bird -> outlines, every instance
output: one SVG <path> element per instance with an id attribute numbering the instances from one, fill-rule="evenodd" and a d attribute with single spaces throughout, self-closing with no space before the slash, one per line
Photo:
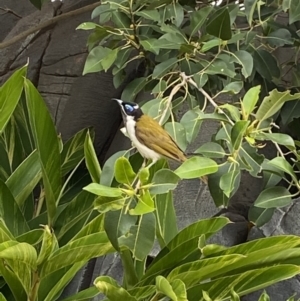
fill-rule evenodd
<path id="1" fill-rule="evenodd" d="M 153 118 L 143 113 L 141 109 L 137 103 L 128 102 L 119 99 L 113 98 L 120 106 L 123 120 L 127 135 L 130 139 L 133 145 L 138 151 L 144 159 L 150 159 L 152 161 L 148 168 L 156 163 L 160 158 L 168 158 L 179 162 L 183 162 L 187 160 L 187 158 L 184 153 L 165 129 Z"/>

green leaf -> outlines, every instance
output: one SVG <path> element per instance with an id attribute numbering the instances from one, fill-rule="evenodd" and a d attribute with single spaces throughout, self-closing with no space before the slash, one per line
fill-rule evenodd
<path id="1" fill-rule="evenodd" d="M 102 231 L 100 232 L 89 235 L 83 237 L 70 242 L 69 243 L 53 252 L 46 262 L 44 264 L 42 268 L 41 275 L 42 278 L 51 273 L 62 268 L 73 264 L 83 262 L 81 261 L 88 262 L 90 259 L 101 256 L 114 252 L 113 248 L 109 241 L 105 232 Z"/>
<path id="2" fill-rule="evenodd" d="M 245 8 L 245 12 L 248 22 L 248 23 L 250 26 L 252 25 L 253 17 L 258 0 L 245 0 L 244 3 Z"/>
<path id="3" fill-rule="evenodd" d="M 236 73 L 234 69 L 234 65 L 232 64 L 228 64 L 224 61 L 219 59 L 216 59 L 214 62 L 210 63 L 210 64 L 204 73 L 213 75 L 217 74 L 230 77 L 230 78 L 234 78 L 236 77 Z"/>
<path id="4" fill-rule="evenodd" d="M 297 100 L 286 102 L 280 111 L 280 115 L 282 123 L 285 125 L 289 124 L 293 119 L 298 118 L 300 117 L 300 102 L 297 98 Z"/>
<path id="5" fill-rule="evenodd" d="M 150 194 L 149 190 L 146 190 L 142 192 L 138 198 L 138 203 L 134 209 L 130 209 L 129 212 L 129 214 L 134 215 L 141 215 L 149 213 L 154 211 L 155 210 L 154 201 Z"/>
<path id="6" fill-rule="evenodd" d="M 252 113 L 259 98 L 261 87 L 262 86 L 258 85 L 249 89 L 246 93 L 243 98 L 242 105 L 242 110 L 246 120 L 248 120 L 250 114 Z"/>
<path id="7" fill-rule="evenodd" d="M 237 294 L 242 295 L 248 294 L 278 282 L 284 280 L 288 279 L 299 273 L 299 267 L 294 265 L 280 265 L 276 266 L 247 271 L 241 274 L 233 275 L 219 278 L 206 283 L 198 284 L 187 290 L 187 296 L 189 301 L 194 301 L 199 300 L 199 295 L 201 295 L 202 291 L 207 291 L 212 299 L 213 300 L 217 300 L 221 298 L 229 299 L 230 293 L 231 288 L 234 288 Z"/>
<path id="8" fill-rule="evenodd" d="M 232 52 L 233 58 L 233 60 L 237 63 L 242 66 L 242 73 L 245 78 L 247 78 L 252 74 L 253 66 L 253 59 L 252 55 L 248 52 L 243 50 L 238 50 L 240 51 L 237 51 L 233 54 Z"/>
<path id="9" fill-rule="evenodd" d="M 287 189 L 283 187 L 277 186 L 273 187 L 271 187 L 264 190 L 260 193 L 255 202 L 254 205 L 261 208 L 279 208 L 284 207 L 290 204 L 292 201 L 291 195 Z"/>
<path id="10" fill-rule="evenodd" d="M 218 170 L 218 166 L 216 162 L 208 158 L 197 157 L 194 157 L 190 158 L 174 171 L 181 179 L 190 179 L 195 178 L 214 173 Z"/>
<path id="11" fill-rule="evenodd" d="M 120 157 L 124 156 L 128 153 L 126 150 L 122 150 L 122 151 L 117 152 L 114 154 L 107 160 L 106 161 L 103 167 L 101 176 L 100 180 L 100 184 L 103 185 L 107 186 L 111 186 L 111 184 L 114 178 L 114 172 L 115 172 L 114 168 L 116 160 Z"/>
<path id="12" fill-rule="evenodd" d="M 71 296 L 61 300 L 62 301 L 84 301 L 89 300 L 95 297 L 100 293 L 98 289 L 94 286 L 95 287 L 90 287 L 79 292 Z"/>
<path id="13" fill-rule="evenodd" d="M 254 64 L 257 71 L 262 77 L 269 81 L 271 81 L 274 79 L 278 79 L 280 76 L 280 70 L 278 66 L 278 63 L 274 56 L 269 52 L 263 49 L 254 49 L 253 60 L 254 58 Z"/>
<path id="14" fill-rule="evenodd" d="M 85 22 L 81 24 L 75 29 L 77 30 L 79 29 L 84 30 L 88 30 L 95 29 L 97 27 L 102 27 L 96 23 L 92 22 Z"/>
<path id="15" fill-rule="evenodd" d="M 95 183 L 92 183 L 82 189 L 99 196 L 110 197 L 118 197 L 122 195 L 122 191 L 120 189 L 112 187 L 110 187 Z"/>
<path id="16" fill-rule="evenodd" d="M 250 222 L 258 227 L 260 227 L 270 221 L 273 216 L 275 209 L 276 208 L 262 208 L 256 207 L 253 205 L 254 206 L 250 207 L 248 214 L 248 219 Z"/>
<path id="17" fill-rule="evenodd" d="M 27 198 L 32 192 L 38 183 L 41 178 L 41 166 L 39 160 L 38 152 L 34 151 L 25 159 L 11 175 L 6 182 L 7 187 L 9 188 L 15 200 L 19 207 L 23 206 L 23 205 Z"/>
<path id="18" fill-rule="evenodd" d="M 223 109 L 223 110 L 228 112 L 231 118 L 235 121 L 240 121 L 240 114 L 241 116 L 239 109 L 235 106 L 227 103 L 219 107 Z"/>
<path id="19" fill-rule="evenodd" d="M 89 172 L 94 183 L 99 183 L 100 181 L 101 170 L 97 157 L 93 144 L 89 131 L 87 133 L 84 144 L 84 152 L 86 165 Z"/>
<path id="20" fill-rule="evenodd" d="M 22 93 L 23 89 L 24 78 L 26 75 L 27 69 L 27 65 L 14 72 L 12 76 L 0 87 L 0 110 L 1 114 L 0 125 L 0 134 L 2 133 L 6 125 L 9 121 L 17 105 Z"/>
<path id="21" fill-rule="evenodd" d="M 222 93 L 226 93 L 235 94 L 233 95 L 240 93 L 240 92 L 243 88 L 244 84 L 244 82 L 240 81 L 234 81 L 236 82 L 232 82 L 228 84 L 223 88 Z"/>
<path id="22" fill-rule="evenodd" d="M 137 301 L 137 299 L 130 295 L 128 291 L 121 287 L 119 285 L 115 280 L 108 276 L 99 276 L 101 277 L 97 277 L 94 281 L 94 284 L 98 290 L 102 293 L 110 300 L 135 301 Z"/>
<path id="23" fill-rule="evenodd" d="M 290 175 L 295 182 L 298 182 L 297 177 L 292 167 L 284 158 L 280 157 L 276 157 L 268 162 L 268 164 L 272 165 Z"/>
<path id="24" fill-rule="evenodd" d="M 96 46 L 96 47 L 92 49 L 87 58 L 85 64 L 83 72 L 83 76 L 84 75 L 88 73 L 98 72 L 103 70 L 107 71 L 112 65 L 116 59 L 118 53 L 118 49 L 116 49 L 112 50 L 112 49 L 101 46 Z"/>
<path id="25" fill-rule="evenodd" d="M 24 84 L 30 122 L 38 152 L 42 171 L 42 175 L 45 193 L 46 203 L 47 207 L 48 223 L 51 224 L 56 213 L 56 207 L 61 188 L 61 170 L 60 159 L 59 144 L 54 124 L 45 103 L 36 89 L 30 81 L 25 79 Z"/>
<path id="26" fill-rule="evenodd" d="M 220 181 L 220 187 L 224 192 L 224 193 L 228 198 L 232 197 L 232 196 L 237 190 L 239 188 L 241 177 L 240 169 L 234 164 L 233 170 L 231 170 L 227 173 L 222 175 Z"/>
<path id="27" fill-rule="evenodd" d="M 154 39 L 140 40 L 140 43 L 145 50 L 148 51 L 149 51 L 157 55 L 159 54 L 160 49 L 160 45 L 157 44 L 157 39 L 156 39 L 152 38 Z"/>
<path id="28" fill-rule="evenodd" d="M 118 238 L 128 233 L 130 229 L 131 226 L 135 225 L 137 221 L 137 217 L 132 215 L 126 214 L 125 213 L 124 208 L 121 209 L 123 210 L 116 211 L 112 211 L 105 213 L 104 227 L 107 234 L 113 246 L 116 250 L 119 250 L 119 247 Z"/>
<path id="29" fill-rule="evenodd" d="M 263 292 L 260 296 L 259 300 L 257 301 L 270 301 L 270 299 L 267 293 L 265 292 L 267 291 L 263 291 Z"/>
<path id="30" fill-rule="evenodd" d="M 164 125 L 165 129 L 170 135 L 177 144 L 182 151 L 186 151 L 185 150 L 187 146 L 186 135 L 186 133 L 185 129 L 181 123 L 175 122 L 169 122 Z"/>
<path id="31" fill-rule="evenodd" d="M 205 22 L 206 21 L 208 16 L 212 10 L 213 8 L 210 6 L 205 6 L 205 7 L 200 9 L 196 11 L 193 11 L 190 15 L 190 23 L 191 21 L 190 30 L 190 35 L 191 37 L 194 36 Z"/>
<path id="32" fill-rule="evenodd" d="M 300 20 L 300 5 L 299 1 L 295 0 L 290 0 L 289 15 L 289 24 L 291 24 L 295 22 Z"/>
<path id="33" fill-rule="evenodd" d="M 293 45 L 293 40 L 291 34 L 291 33 L 288 29 L 282 28 L 280 28 L 270 33 L 267 38 L 268 43 L 272 46 L 270 47 L 280 47 L 286 45 Z"/>
<path id="34" fill-rule="evenodd" d="M 121 184 L 133 185 L 132 184 L 136 176 L 136 174 L 133 170 L 131 165 L 128 159 L 124 157 L 119 157 L 115 163 L 115 177 L 117 182 Z"/>
<path id="35" fill-rule="evenodd" d="M 155 22 L 159 22 L 160 20 L 160 16 L 159 12 L 155 9 L 151 10 L 142 10 L 135 12 L 134 11 L 134 15 L 139 16 L 144 18 Z"/>
<path id="36" fill-rule="evenodd" d="M 84 156 L 84 145 L 87 133 L 90 130 L 86 129 L 83 129 L 77 133 L 71 138 L 63 145 L 63 149 L 61 152 L 61 163 L 62 173 L 63 177 L 65 175 L 72 170 L 83 160 Z"/>
<path id="37" fill-rule="evenodd" d="M 238 150 L 241 146 L 243 139 L 247 129 L 250 122 L 248 121 L 242 120 L 236 122 L 231 131 L 231 139 L 232 145 L 235 150 Z"/>
<path id="38" fill-rule="evenodd" d="M 151 250 L 153 246 L 155 238 L 155 215 L 152 213 L 148 213 L 140 216 L 137 225 L 131 226 L 129 233 L 118 238 L 120 248 L 122 249 L 127 248 L 131 250 L 134 258 L 141 261 L 145 259 Z"/>
<path id="39" fill-rule="evenodd" d="M 100 212 L 104 213 L 105 212 L 116 210 L 119 210 L 123 208 L 125 204 L 125 199 L 121 197 L 105 197 L 101 196 L 97 198 L 94 203 L 94 208 Z"/>
<path id="40" fill-rule="evenodd" d="M 43 237 L 41 246 L 37 261 L 37 265 L 41 265 L 42 263 L 48 259 L 48 258 L 58 245 L 56 238 L 53 232 L 52 234 L 48 225 L 44 226 Z"/>
<path id="41" fill-rule="evenodd" d="M 206 29 L 208 33 L 223 40 L 227 40 L 231 39 L 232 33 L 231 31 L 230 18 L 229 12 L 227 7 L 225 7 L 218 10 L 214 13 L 212 15 L 207 23 Z"/>
<path id="42" fill-rule="evenodd" d="M 9 230 L 15 237 L 20 235 L 28 231 L 29 231 L 29 227 L 17 203 L 12 194 L 4 182 L 0 179 L 0 218 L 4 221 L 6 226 Z"/>
<path id="43" fill-rule="evenodd" d="M 276 88 L 269 93 L 269 96 L 266 96 L 258 109 L 256 114 L 256 118 L 260 121 L 266 120 L 267 118 L 271 117 L 280 110 L 284 103 L 291 100 L 297 99 L 300 97 L 300 93 L 297 93 L 293 95 L 291 95 L 289 90 L 288 90 L 284 92 L 279 92 Z"/>
<path id="44" fill-rule="evenodd" d="M 224 150 L 220 144 L 213 142 L 207 142 L 197 149 L 194 153 L 198 153 L 201 154 L 206 157 L 211 158 L 223 158 L 225 155 L 226 154 Z"/>
<path id="45" fill-rule="evenodd" d="M 289 148 L 294 150 L 295 148 L 295 143 L 292 137 L 286 134 L 276 133 L 260 133 L 256 138 L 256 139 L 261 140 L 269 140 L 285 146 Z"/>
<path id="46" fill-rule="evenodd" d="M 159 78 L 165 75 L 170 69 L 174 67 L 178 60 L 176 59 L 178 58 L 171 58 L 155 66 L 154 71 L 153 69 L 152 77 L 155 78 Z"/>
<path id="47" fill-rule="evenodd" d="M 195 108 L 186 112 L 182 117 L 180 121 L 180 123 L 184 126 L 186 135 L 186 139 L 188 143 L 190 143 L 194 141 L 198 134 L 200 130 L 201 122 L 198 115 L 197 111 L 199 111 L 199 108 Z"/>
<path id="48" fill-rule="evenodd" d="M 122 93 L 121 98 L 122 99 L 123 99 L 130 102 L 134 101 L 139 92 L 144 88 L 147 83 L 147 78 L 145 77 L 140 77 L 142 78 L 137 78 L 130 82 L 125 88 Z"/>
<path id="49" fill-rule="evenodd" d="M 166 246 L 175 236 L 178 233 L 176 215 L 173 200 L 173 196 L 171 191 L 166 194 L 156 195 L 155 200 L 155 205 L 156 211 L 155 209 L 156 221 L 156 232 L 159 239 L 160 247 L 162 248 Z"/>
<path id="50" fill-rule="evenodd" d="M 163 194 L 175 189 L 180 179 L 174 172 L 168 169 L 160 169 L 155 173 L 153 178 L 152 181 L 154 183 L 153 186 L 151 186 L 149 190 L 152 195 L 159 194 Z"/>
<path id="51" fill-rule="evenodd" d="M 171 285 L 167 279 L 162 276 L 157 276 L 155 280 L 156 284 L 157 293 L 161 293 L 166 296 L 170 298 L 172 300 L 176 301 L 178 300 L 176 295 L 173 290 Z"/>

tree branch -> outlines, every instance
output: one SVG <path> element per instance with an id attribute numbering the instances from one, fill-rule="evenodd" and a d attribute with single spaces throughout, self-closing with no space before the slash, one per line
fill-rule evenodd
<path id="1" fill-rule="evenodd" d="M 0 43 L 0 49 L 3 49 L 25 38 L 29 35 L 35 32 L 48 27 L 60 21 L 68 18 L 74 16 L 87 12 L 95 8 L 101 4 L 100 2 L 96 2 L 96 3 L 91 4 L 75 10 L 56 16 L 51 19 L 39 24 L 36 26 L 28 29 L 16 36 L 7 41 Z"/>

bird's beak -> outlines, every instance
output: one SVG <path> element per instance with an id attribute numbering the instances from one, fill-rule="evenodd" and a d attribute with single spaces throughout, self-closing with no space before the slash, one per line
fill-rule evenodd
<path id="1" fill-rule="evenodd" d="M 119 99 L 113 98 L 111 99 L 117 102 L 118 102 L 119 105 L 122 105 L 123 101 Z"/>

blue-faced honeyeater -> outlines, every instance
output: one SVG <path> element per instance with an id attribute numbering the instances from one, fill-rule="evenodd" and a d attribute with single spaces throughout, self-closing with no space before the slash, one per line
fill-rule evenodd
<path id="1" fill-rule="evenodd" d="M 124 124 L 128 136 L 141 155 L 146 159 L 151 159 L 152 161 L 151 165 L 155 164 L 160 159 L 164 157 L 178 161 L 183 162 L 187 159 L 183 152 L 164 128 L 155 120 L 149 116 L 143 113 L 138 104 L 124 101 L 118 99 L 114 99 L 120 106 Z"/>

